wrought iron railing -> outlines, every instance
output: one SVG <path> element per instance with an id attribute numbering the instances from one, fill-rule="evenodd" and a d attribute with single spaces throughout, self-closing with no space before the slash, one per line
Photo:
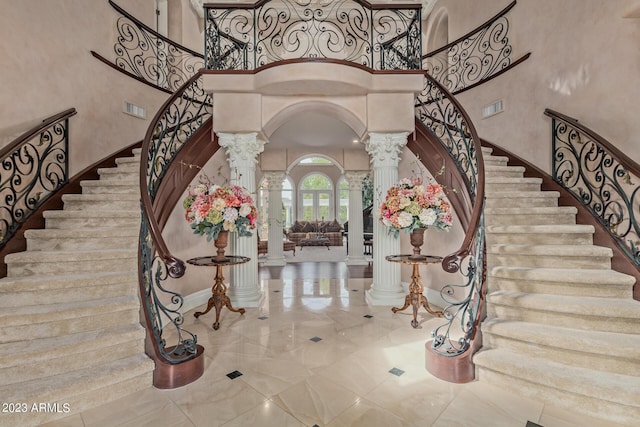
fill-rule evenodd
<path id="1" fill-rule="evenodd" d="M 602 137 L 573 118 L 548 109 L 544 113 L 552 119 L 552 176 L 555 181 L 570 192 L 604 227 L 614 239 L 622 250 L 636 266 L 640 266 L 640 227 L 638 223 L 640 216 L 640 166 Z"/>
<path id="2" fill-rule="evenodd" d="M 116 56 L 115 65 L 124 72 L 160 88 L 173 92 L 179 88 L 192 76 L 204 66 L 204 59 L 202 54 L 180 45 L 158 33 L 135 18 L 111 0 L 108 0 L 112 7 L 122 15 L 117 21 L 117 38 L 114 48 Z"/>
<path id="3" fill-rule="evenodd" d="M 72 108 L 42 120 L 16 138 L 0 151 L 0 160 L 2 164 L 0 171 L 0 226 L 0 247 L 3 247 L 30 215 L 69 180 L 69 118 L 76 114 L 76 110 Z"/>
<path id="4" fill-rule="evenodd" d="M 140 235 L 140 289 L 147 326 L 153 341 L 154 349 L 160 357 L 170 363 L 178 363 L 195 357 L 197 352 L 197 338 L 191 333 L 182 329 L 183 317 L 181 310 L 184 298 L 178 293 L 168 290 L 165 283 L 168 278 L 179 278 L 185 274 L 185 263 L 170 253 L 162 236 L 162 232 L 154 211 L 154 202 L 163 179 L 178 153 L 211 117 L 212 111 L 211 97 L 202 89 L 202 79 L 200 73 L 196 73 L 160 109 L 150 124 L 142 147 L 140 177 L 142 216 Z M 164 324 L 169 321 L 177 334 L 177 343 L 168 345 L 165 339 Z"/>
<path id="5" fill-rule="evenodd" d="M 444 309 L 444 317 L 448 321 L 433 331 L 432 351 L 440 355 L 450 357 L 462 355 L 470 348 L 484 314 L 483 298 L 485 273 L 485 236 L 483 210 L 484 204 L 484 166 L 479 138 L 472 123 L 464 110 L 448 91 L 430 75 L 425 74 L 425 89 L 417 96 L 416 117 L 440 142 L 453 159 L 464 179 L 466 187 L 456 191 L 466 191 L 471 202 L 469 225 L 460 249 L 444 258 L 442 265 L 446 272 L 462 274 L 463 278 L 461 285 L 447 285 L 442 288 L 441 295 L 447 305 Z"/>
<path id="6" fill-rule="evenodd" d="M 357 63 L 375 70 L 392 69 L 420 69 L 421 33 L 420 7 L 416 5 L 373 5 L 363 0 L 347 0 L 316 2 L 305 0 L 285 0 L 275 1 L 265 0 L 249 6 L 237 4 L 205 4 L 205 50 L 206 68 L 220 70 L 234 69 L 251 70 L 282 60 L 306 58 L 323 59 L 338 59 Z"/>
<path id="7" fill-rule="evenodd" d="M 527 54 L 516 61 L 512 61 L 512 47 L 508 38 L 509 26 L 509 21 L 506 15 L 516 4 L 516 0 L 485 23 L 458 39 L 422 57 L 422 67 L 451 93 L 456 94 L 475 86 L 497 75 L 512 66 L 516 65 L 530 56 Z"/>

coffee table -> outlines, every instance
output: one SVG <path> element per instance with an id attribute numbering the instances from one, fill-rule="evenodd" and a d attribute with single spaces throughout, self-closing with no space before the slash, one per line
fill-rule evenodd
<path id="1" fill-rule="evenodd" d="M 330 249 L 330 239 L 327 237 L 316 237 L 312 238 L 307 238 L 299 240 L 298 244 L 302 248 L 300 249 L 301 251 L 303 247 L 308 246 L 325 246 L 329 251 Z"/>

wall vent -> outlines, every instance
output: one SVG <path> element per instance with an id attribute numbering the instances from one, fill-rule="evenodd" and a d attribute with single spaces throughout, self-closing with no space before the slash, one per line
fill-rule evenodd
<path id="1" fill-rule="evenodd" d="M 503 100 L 499 100 L 483 107 L 482 110 L 482 118 L 485 118 L 490 117 L 499 113 L 503 111 L 504 109 L 504 104 Z"/>
<path id="2" fill-rule="evenodd" d="M 127 101 L 124 102 L 123 112 L 130 115 L 143 119 L 147 118 L 146 117 L 146 112 L 144 108 L 136 105 Z"/>

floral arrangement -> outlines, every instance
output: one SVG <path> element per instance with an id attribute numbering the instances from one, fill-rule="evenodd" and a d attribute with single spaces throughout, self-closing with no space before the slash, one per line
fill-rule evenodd
<path id="1" fill-rule="evenodd" d="M 405 178 L 389 189 L 385 199 L 381 206 L 379 214 L 382 223 L 397 236 L 400 230 L 410 232 L 417 228 L 434 227 L 438 229 L 448 231 L 452 224 L 451 206 L 446 199 L 443 187 L 436 183 L 423 185 L 420 178 L 411 179 Z"/>
<path id="2" fill-rule="evenodd" d="M 205 176 L 201 176 L 199 184 L 194 187 L 190 187 L 187 196 L 182 203 L 186 211 L 185 217 L 196 235 L 207 235 L 207 242 L 217 238 L 220 231 L 236 232 L 241 236 L 252 236 L 251 230 L 255 229 L 258 215 L 253 199 L 243 187 L 228 184 L 220 185 L 214 184 Z"/>

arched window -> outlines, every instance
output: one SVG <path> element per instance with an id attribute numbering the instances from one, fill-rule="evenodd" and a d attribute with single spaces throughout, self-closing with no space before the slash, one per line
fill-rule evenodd
<path id="1" fill-rule="evenodd" d="M 298 206 L 298 219 L 309 221 L 324 220 L 328 220 L 335 217 L 334 210 L 334 198 L 333 185 L 331 181 L 325 174 L 315 172 L 304 177 L 300 183 L 300 188 L 298 194 L 299 199 Z"/>

